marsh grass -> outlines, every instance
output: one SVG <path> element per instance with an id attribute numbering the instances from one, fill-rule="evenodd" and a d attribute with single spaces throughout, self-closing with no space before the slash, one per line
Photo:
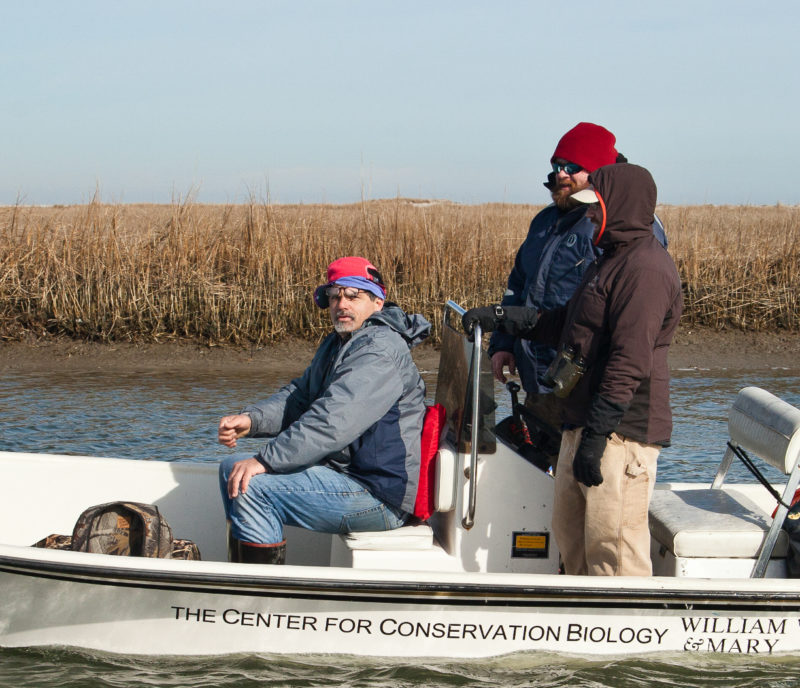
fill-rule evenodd
<path id="1" fill-rule="evenodd" d="M 442 303 L 449 297 L 469 307 L 499 300 L 515 254 L 538 207 L 506 204 L 464 205 L 393 199 L 346 205 L 276 205 L 254 201 L 239 205 L 201 205 L 190 201 L 157 206 L 100 204 L 44 208 L 19 206 L 0 209 L 0 340 L 57 335 L 99 341 L 158 341 L 187 338 L 215 345 L 271 344 L 291 336 L 316 340 L 330 329 L 327 313 L 313 306 L 311 292 L 322 280 L 327 262 L 344 255 L 364 255 L 382 269 L 391 298 L 410 312 L 422 312 L 434 325 L 437 340 Z M 798 285 L 800 274 L 800 207 L 719 207 L 659 207 L 683 282 L 686 324 L 754 330 L 799 330 Z"/>
<path id="2" fill-rule="evenodd" d="M 658 212 L 667 229 L 671 253 L 678 267 L 684 291 L 684 322 L 691 325 L 708 326 L 716 329 L 733 328 L 752 331 L 800 330 L 800 206 L 773 206 L 711 206 L 661 207 Z"/>

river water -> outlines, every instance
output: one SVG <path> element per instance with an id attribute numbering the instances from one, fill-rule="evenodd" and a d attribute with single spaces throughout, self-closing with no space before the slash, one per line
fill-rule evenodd
<path id="1" fill-rule="evenodd" d="M 59 649 L 0 650 L 0 687 L 71 687 L 206 686 L 210 688 L 260 686 L 367 686 L 374 687 L 423 686 L 648 687 L 653 686 L 786 688 L 800 686 L 800 658 L 691 656 L 603 660 L 524 654 L 489 660 L 449 662 L 404 662 L 338 657 L 279 658 L 266 655 L 201 658 L 126 657 Z M 100 372 L 18 373 L 11 371 L 0 378 L 0 449 L 10 451 L 79 454 L 152 460 L 216 462 L 230 451 L 215 443 L 218 418 L 274 391 L 291 377 L 255 378 L 251 372 L 221 374 L 200 371 L 173 373 Z M 762 387 L 800 407 L 800 368 L 763 370 L 747 375 L 697 369 L 673 371 L 672 399 L 675 423 L 673 446 L 663 450 L 659 462 L 659 480 L 709 482 L 725 449 L 727 409 L 740 388 L 749 384 Z M 508 414 L 508 393 L 498 385 L 498 420 Z M 423 371 L 431 398 L 435 387 L 435 371 Z M 745 469 L 735 465 L 731 479 L 751 480 Z"/>

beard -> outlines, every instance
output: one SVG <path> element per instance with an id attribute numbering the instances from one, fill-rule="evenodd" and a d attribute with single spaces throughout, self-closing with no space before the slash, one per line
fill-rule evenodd
<path id="1" fill-rule="evenodd" d="M 561 211 L 566 211 L 570 210 L 578 205 L 570 196 L 590 186 L 589 181 L 589 173 L 583 170 L 575 175 L 558 175 L 555 181 L 555 188 L 552 189 L 551 194 L 553 201 Z"/>
<path id="2" fill-rule="evenodd" d="M 568 180 L 562 184 L 558 186 L 555 190 L 551 192 L 551 196 L 557 207 L 563 211 L 570 210 L 579 204 L 572 199 L 571 195 L 581 190 L 581 187 L 572 180 Z"/>
<path id="3" fill-rule="evenodd" d="M 338 320 L 339 315 L 346 315 L 352 317 L 351 313 L 344 311 L 337 311 L 336 317 L 333 321 L 334 330 L 340 335 L 344 335 L 349 334 L 359 328 L 354 318 L 353 319 L 342 321 Z"/>

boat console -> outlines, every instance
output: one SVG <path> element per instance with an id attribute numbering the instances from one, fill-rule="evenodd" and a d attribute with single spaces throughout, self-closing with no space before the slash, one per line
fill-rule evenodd
<path id="1" fill-rule="evenodd" d="M 558 572 L 558 552 L 550 528 L 554 478 L 523 458 L 495 436 L 495 409 L 493 376 L 478 332 L 473 342 L 463 333 L 460 320 L 464 310 L 449 300 L 444 309 L 442 344 L 435 399 L 445 407 L 447 420 L 436 459 L 435 512 L 428 522 L 409 525 L 393 531 L 346 534 L 333 539 L 331 565 L 375 569 L 496 572 L 553 573 Z"/>

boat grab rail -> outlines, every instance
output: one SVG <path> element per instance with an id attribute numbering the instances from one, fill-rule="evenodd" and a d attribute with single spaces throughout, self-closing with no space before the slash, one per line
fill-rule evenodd
<path id="1" fill-rule="evenodd" d="M 469 462 L 464 471 L 465 477 L 468 481 L 468 501 L 466 513 L 462 518 L 462 527 L 468 531 L 474 526 L 477 501 L 477 470 L 479 443 L 480 405 L 480 361 L 482 350 L 482 330 L 479 324 L 475 322 L 472 333 L 472 345 L 470 370 L 472 385 L 471 429 Z M 452 300 L 448 300 L 444 309 L 452 309 L 460 318 L 466 311 L 461 306 Z"/>
<path id="2" fill-rule="evenodd" d="M 472 375 L 472 393 L 471 444 L 470 459 L 466 476 L 469 481 L 469 492 L 467 514 L 463 517 L 462 525 L 467 531 L 474 526 L 477 497 L 477 467 L 479 440 L 480 406 L 479 402 L 480 388 L 480 366 L 482 331 L 479 324 L 475 323 L 473 327 L 473 342 L 471 371 Z"/>

